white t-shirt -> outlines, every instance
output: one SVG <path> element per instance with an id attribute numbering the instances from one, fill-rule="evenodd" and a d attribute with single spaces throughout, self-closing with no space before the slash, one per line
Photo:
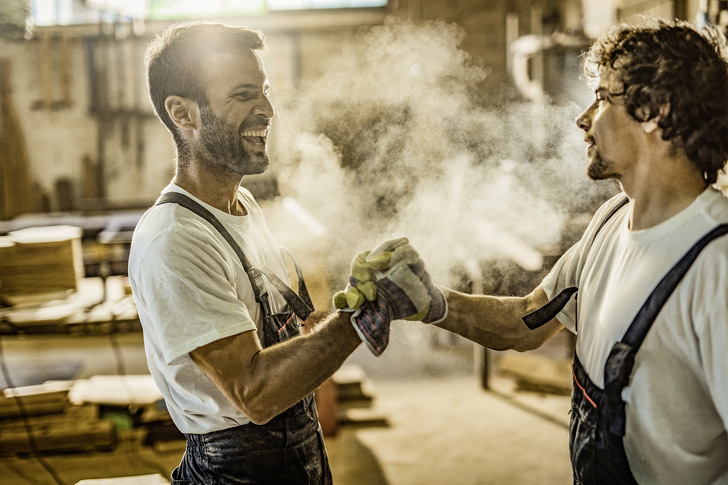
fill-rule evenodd
<path id="1" fill-rule="evenodd" d="M 188 352 L 219 339 L 260 328 L 261 316 L 249 279 L 238 257 L 217 230 L 199 216 L 178 204 L 167 203 L 151 207 L 141 218 L 134 232 L 129 259 L 129 277 L 144 334 L 144 341 L 149 369 L 164 398 L 173 421 L 182 433 L 204 433 L 248 423 L 249 419 L 235 408 L 191 359 Z M 179 187 L 171 184 L 162 191 L 181 192 L 204 206 L 229 230 L 252 265 L 268 267 L 289 285 L 289 278 L 284 261 L 265 223 L 261 210 L 249 192 L 241 186 L 238 198 L 248 211 L 246 216 L 233 216 L 204 203 Z M 272 309 L 276 312 L 284 303 L 279 294 L 269 285 Z"/>
<path id="2" fill-rule="evenodd" d="M 640 484 L 728 484 L 728 298 L 728 239 L 727 235 L 713 241 L 704 249 L 658 315 L 637 354 L 630 383 L 621 394 L 626 404 L 626 431 L 624 445 L 632 473 Z M 621 339 L 640 308 L 659 281 L 696 242 L 718 224 L 728 222 L 728 199 L 709 187 L 688 207 L 667 221 L 646 230 L 630 231 L 627 226 L 633 205 L 625 206 L 605 224 L 590 249 L 595 232 L 608 213 L 626 195 L 618 194 L 600 208 L 579 242 L 565 253 L 541 284 L 550 299 L 566 287 L 577 286 L 578 294 L 556 318 L 577 336 L 577 353 L 592 381 L 603 389 L 604 364 L 613 345 Z"/>

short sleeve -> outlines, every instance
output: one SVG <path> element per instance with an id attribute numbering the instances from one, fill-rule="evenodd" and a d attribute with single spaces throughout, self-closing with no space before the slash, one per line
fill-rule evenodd
<path id="1" fill-rule="evenodd" d="M 611 213 L 625 197 L 625 193 L 620 193 L 611 198 L 597 210 L 579 241 L 570 248 L 560 257 L 551 270 L 542 281 L 540 285 L 550 300 L 563 290 L 570 287 L 579 287 L 581 276 L 589 251 L 592 247 L 598 232 L 602 231 L 602 224 L 606 222 L 614 224 L 614 220 L 607 221 Z M 578 291 L 575 297 L 570 298 L 566 305 L 556 317 L 561 324 L 572 332 L 576 333 Z"/>
<path id="2" fill-rule="evenodd" d="M 550 300 L 563 290 L 567 288 L 576 286 L 577 272 L 575 263 L 580 245 L 577 243 L 568 250 L 557 262 L 551 270 L 542 281 L 540 285 Z M 556 317 L 561 324 L 572 332 L 576 332 L 576 297 L 572 297 Z"/>
<path id="3" fill-rule="evenodd" d="M 180 230 L 171 230 L 156 237 L 150 242 L 136 269 L 136 288 L 142 298 L 140 311 L 147 313 L 146 321 L 153 327 L 144 330 L 154 332 L 166 363 L 173 364 L 192 350 L 223 338 L 247 331 L 256 330 L 255 325 L 245 305 L 238 296 L 235 267 L 222 247 L 218 245 L 204 227 L 187 226 Z"/>

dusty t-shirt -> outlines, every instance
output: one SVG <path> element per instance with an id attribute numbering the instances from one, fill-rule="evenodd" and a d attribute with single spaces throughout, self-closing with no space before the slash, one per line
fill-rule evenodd
<path id="1" fill-rule="evenodd" d="M 204 433 L 248 423 L 249 419 L 235 408 L 191 359 L 188 352 L 219 339 L 258 329 L 261 316 L 249 279 L 238 257 L 216 229 L 191 211 L 172 202 L 151 207 L 141 218 L 134 232 L 129 259 L 129 278 L 143 328 L 145 348 L 149 369 L 164 398 L 173 421 L 182 433 Z M 249 192 L 241 187 L 238 198 L 247 210 L 246 216 L 232 216 L 204 203 L 171 183 L 163 192 L 174 191 L 183 193 L 210 210 L 233 236 L 252 265 L 265 267 L 276 273 L 284 282 L 289 283 L 287 270 L 278 248 L 265 223 L 261 210 Z M 276 290 L 269 288 L 274 312 L 284 303 Z"/>
<path id="2" fill-rule="evenodd" d="M 631 470 L 640 484 L 699 484 L 728 483 L 728 306 L 728 235 L 714 241 L 705 248 L 660 312 L 637 355 L 630 383 L 622 395 L 626 402 L 627 428 L 624 443 Z M 577 286 L 578 294 L 556 318 L 577 336 L 577 353 L 592 381 L 602 388 L 604 365 L 613 345 L 621 339 L 641 306 L 661 279 L 693 244 L 717 225 L 728 222 L 728 199 L 709 187 L 686 209 L 655 227 L 631 232 L 628 227 L 631 204 L 623 208 L 608 220 L 594 240 L 595 232 L 608 213 L 625 195 L 617 195 L 600 208 L 579 243 L 569 249 L 543 281 L 542 286 L 550 299 L 566 287 Z"/>

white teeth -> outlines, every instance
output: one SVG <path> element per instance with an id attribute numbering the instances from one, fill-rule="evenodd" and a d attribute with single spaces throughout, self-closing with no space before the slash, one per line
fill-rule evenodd
<path id="1" fill-rule="evenodd" d="M 267 135 L 267 130 L 259 130 L 257 131 L 248 131 L 242 132 L 241 136 L 246 137 L 251 137 L 255 136 L 260 137 L 266 137 Z"/>

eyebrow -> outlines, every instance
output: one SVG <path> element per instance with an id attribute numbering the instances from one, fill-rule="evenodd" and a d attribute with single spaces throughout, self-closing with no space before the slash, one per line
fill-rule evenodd
<path id="1" fill-rule="evenodd" d="M 247 89 L 257 89 L 257 85 L 253 84 L 238 84 L 240 85 L 235 85 L 231 90 L 231 91 L 235 91 Z"/>

